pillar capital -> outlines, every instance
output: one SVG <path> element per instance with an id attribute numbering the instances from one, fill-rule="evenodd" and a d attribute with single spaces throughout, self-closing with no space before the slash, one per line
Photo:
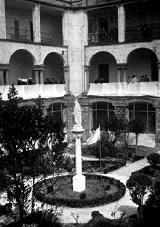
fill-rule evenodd
<path id="1" fill-rule="evenodd" d="M 160 59 L 157 63 L 158 68 L 160 68 Z"/>
<path id="2" fill-rule="evenodd" d="M 43 65 L 34 65 L 32 70 L 35 71 L 44 71 L 45 70 L 45 66 Z"/>
<path id="3" fill-rule="evenodd" d="M 64 72 L 68 72 L 70 69 L 69 65 L 65 65 L 64 68 L 63 66 Z"/>
<path id="4" fill-rule="evenodd" d="M 0 68 L 1 72 L 3 70 L 9 70 L 10 66 L 9 64 L 0 64 Z"/>
<path id="5" fill-rule="evenodd" d="M 89 65 L 84 65 L 85 72 L 86 71 L 90 71 L 91 70 L 91 66 Z"/>
<path id="6" fill-rule="evenodd" d="M 127 66 L 127 63 L 117 63 L 117 69 L 121 69 L 119 70 L 123 69 L 121 70 L 126 70 Z"/>
<path id="7" fill-rule="evenodd" d="M 123 107 L 128 106 L 128 101 L 126 100 L 113 100 L 112 104 L 115 108 L 116 106 Z"/>

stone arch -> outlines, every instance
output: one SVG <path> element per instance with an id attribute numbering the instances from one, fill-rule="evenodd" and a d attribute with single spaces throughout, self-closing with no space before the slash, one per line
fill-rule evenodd
<path id="1" fill-rule="evenodd" d="M 127 59 L 127 73 L 128 77 L 132 75 L 135 75 L 139 81 L 143 82 L 142 81 L 144 77 L 142 76 L 147 75 L 148 81 L 158 81 L 158 69 L 157 64 L 158 60 L 156 55 L 151 49 L 145 48 L 138 48 L 133 50 L 128 54 Z M 146 82 L 145 80 L 144 82 Z"/>
<path id="2" fill-rule="evenodd" d="M 114 56 L 110 53 L 109 52 L 101 51 L 102 52 L 98 52 L 91 57 L 90 62 L 90 83 L 97 82 L 107 83 L 110 82 L 116 82 L 117 80 L 117 69 L 116 60 Z"/>
<path id="3" fill-rule="evenodd" d="M 45 66 L 44 73 L 44 83 L 65 83 L 64 78 L 64 61 L 63 57 L 59 54 L 54 52 L 51 52 L 45 57 L 44 62 L 44 68 Z"/>
<path id="4" fill-rule="evenodd" d="M 18 84 L 19 83 L 19 79 L 23 79 L 25 82 L 26 78 L 28 81 L 29 77 L 32 81 L 32 71 L 35 61 L 35 59 L 31 53 L 27 50 L 23 49 L 20 49 L 16 51 L 11 55 L 9 62 L 9 66 L 10 70 L 9 69 L 10 79 L 10 83 Z"/>

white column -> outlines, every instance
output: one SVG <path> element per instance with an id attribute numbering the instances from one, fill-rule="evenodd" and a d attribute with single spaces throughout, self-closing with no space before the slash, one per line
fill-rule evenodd
<path id="1" fill-rule="evenodd" d="M 160 62 L 157 63 L 158 69 L 158 81 L 160 84 Z"/>
<path id="2" fill-rule="evenodd" d="M 41 41 L 41 36 L 40 21 L 40 4 L 35 4 L 32 12 L 33 29 L 34 38 L 34 42 L 40 43 Z"/>
<path id="3" fill-rule="evenodd" d="M 120 83 L 121 79 L 121 68 L 118 68 L 117 71 L 117 82 Z"/>
<path id="4" fill-rule="evenodd" d="M 126 63 L 120 63 L 122 64 L 117 64 L 117 82 L 126 82 L 127 80 L 126 75 L 127 77 L 126 73 L 127 65 Z"/>
<path id="5" fill-rule="evenodd" d="M 9 71 L 9 65 L 7 64 L 0 64 L 0 85 L 6 85 L 10 84 Z"/>
<path id="6" fill-rule="evenodd" d="M 65 85 L 65 89 L 67 94 L 69 94 L 70 89 L 69 86 L 70 83 L 68 82 L 70 81 L 69 76 L 69 66 L 67 65 L 65 66 L 64 67 L 64 71 Z"/>
<path id="7" fill-rule="evenodd" d="M 73 191 L 81 192 L 85 190 L 86 186 L 86 182 L 85 177 L 86 176 L 82 175 L 82 164 L 81 147 L 81 142 L 82 134 L 84 130 L 82 130 L 81 127 L 79 131 L 76 131 L 72 130 L 73 134 L 74 132 L 75 140 L 75 148 L 76 158 L 75 156 L 76 160 L 76 175 L 73 176 Z"/>
<path id="8" fill-rule="evenodd" d="M 7 68 L 5 72 L 6 74 L 6 82 L 5 80 L 6 85 L 9 85 L 10 83 L 10 79 L 9 68 Z"/>
<path id="9" fill-rule="evenodd" d="M 118 41 L 121 43 L 125 41 L 125 12 L 124 5 L 119 5 L 118 8 Z"/>
<path id="10" fill-rule="evenodd" d="M 82 163 L 81 148 L 81 135 L 76 135 L 76 141 L 75 145 L 76 153 L 76 174 L 81 175 L 82 175 Z"/>
<path id="11" fill-rule="evenodd" d="M 66 11 L 63 12 L 62 21 L 62 27 L 63 41 L 63 45 L 65 46 L 69 45 L 66 43 L 68 43 L 67 41 L 68 33 L 68 12 Z"/>
<path id="12" fill-rule="evenodd" d="M 158 70 L 158 93 L 160 96 L 160 62 L 159 60 L 157 64 Z"/>
<path id="13" fill-rule="evenodd" d="M 0 0 L 0 39 L 6 39 L 6 23 L 5 8 L 5 0 Z"/>
<path id="14" fill-rule="evenodd" d="M 0 86 L 3 85 L 4 85 L 4 71 L 0 69 Z"/>
<path id="15" fill-rule="evenodd" d="M 84 85 L 84 93 L 86 93 L 87 95 L 89 88 L 89 76 L 91 67 L 87 65 L 85 65 L 85 72 Z"/>

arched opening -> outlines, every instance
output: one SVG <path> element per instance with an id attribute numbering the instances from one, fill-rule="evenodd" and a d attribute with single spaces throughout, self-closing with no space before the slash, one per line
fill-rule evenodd
<path id="1" fill-rule="evenodd" d="M 107 52 L 100 52 L 92 56 L 90 63 L 91 68 L 90 73 L 90 83 L 103 83 L 116 82 L 117 80 L 117 72 L 116 61 L 114 57 L 114 56 Z"/>
<path id="2" fill-rule="evenodd" d="M 129 106 L 129 112 L 130 120 L 134 120 L 135 119 L 139 120 L 143 122 L 145 127 L 145 132 L 148 133 L 155 133 L 155 109 L 152 104 L 143 102 L 138 102 L 134 103 L 130 103 Z"/>
<path id="3" fill-rule="evenodd" d="M 56 103 L 49 105 L 49 106 L 47 110 L 47 115 L 51 116 L 53 117 L 53 121 L 56 123 L 62 123 L 64 120 L 64 115 L 63 117 L 64 113 L 64 104 L 62 103 Z"/>
<path id="4" fill-rule="evenodd" d="M 158 81 L 158 72 L 157 61 L 158 61 L 156 56 L 151 50 L 144 48 L 140 48 L 131 52 L 128 57 L 127 66 L 127 70 L 128 80 L 133 75 L 135 75 L 137 78 L 139 82 L 156 81 Z"/>
<path id="5" fill-rule="evenodd" d="M 93 128 L 97 128 L 100 124 L 102 129 L 103 126 L 104 128 L 105 123 L 109 121 L 114 118 L 115 114 L 114 111 L 114 107 L 111 103 L 103 102 L 96 102 L 92 104 L 93 121 Z"/>
<path id="6" fill-rule="evenodd" d="M 51 53 L 49 54 L 48 54 L 44 61 L 45 70 L 44 71 L 44 83 L 47 84 L 52 84 L 65 83 L 64 78 L 63 62 L 62 57 L 55 53 Z"/>
<path id="7" fill-rule="evenodd" d="M 10 83 L 19 84 L 25 84 L 32 83 L 33 80 L 32 75 L 32 71 L 34 63 L 34 59 L 32 55 L 28 51 L 24 50 L 18 50 L 11 56 L 10 60 L 9 65 L 10 63 Z"/>

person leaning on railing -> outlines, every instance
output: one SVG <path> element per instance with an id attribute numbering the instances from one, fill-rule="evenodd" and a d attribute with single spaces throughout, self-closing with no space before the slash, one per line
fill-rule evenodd
<path id="1" fill-rule="evenodd" d="M 138 80 L 136 76 L 134 75 L 132 75 L 129 80 L 129 83 L 138 83 Z"/>

